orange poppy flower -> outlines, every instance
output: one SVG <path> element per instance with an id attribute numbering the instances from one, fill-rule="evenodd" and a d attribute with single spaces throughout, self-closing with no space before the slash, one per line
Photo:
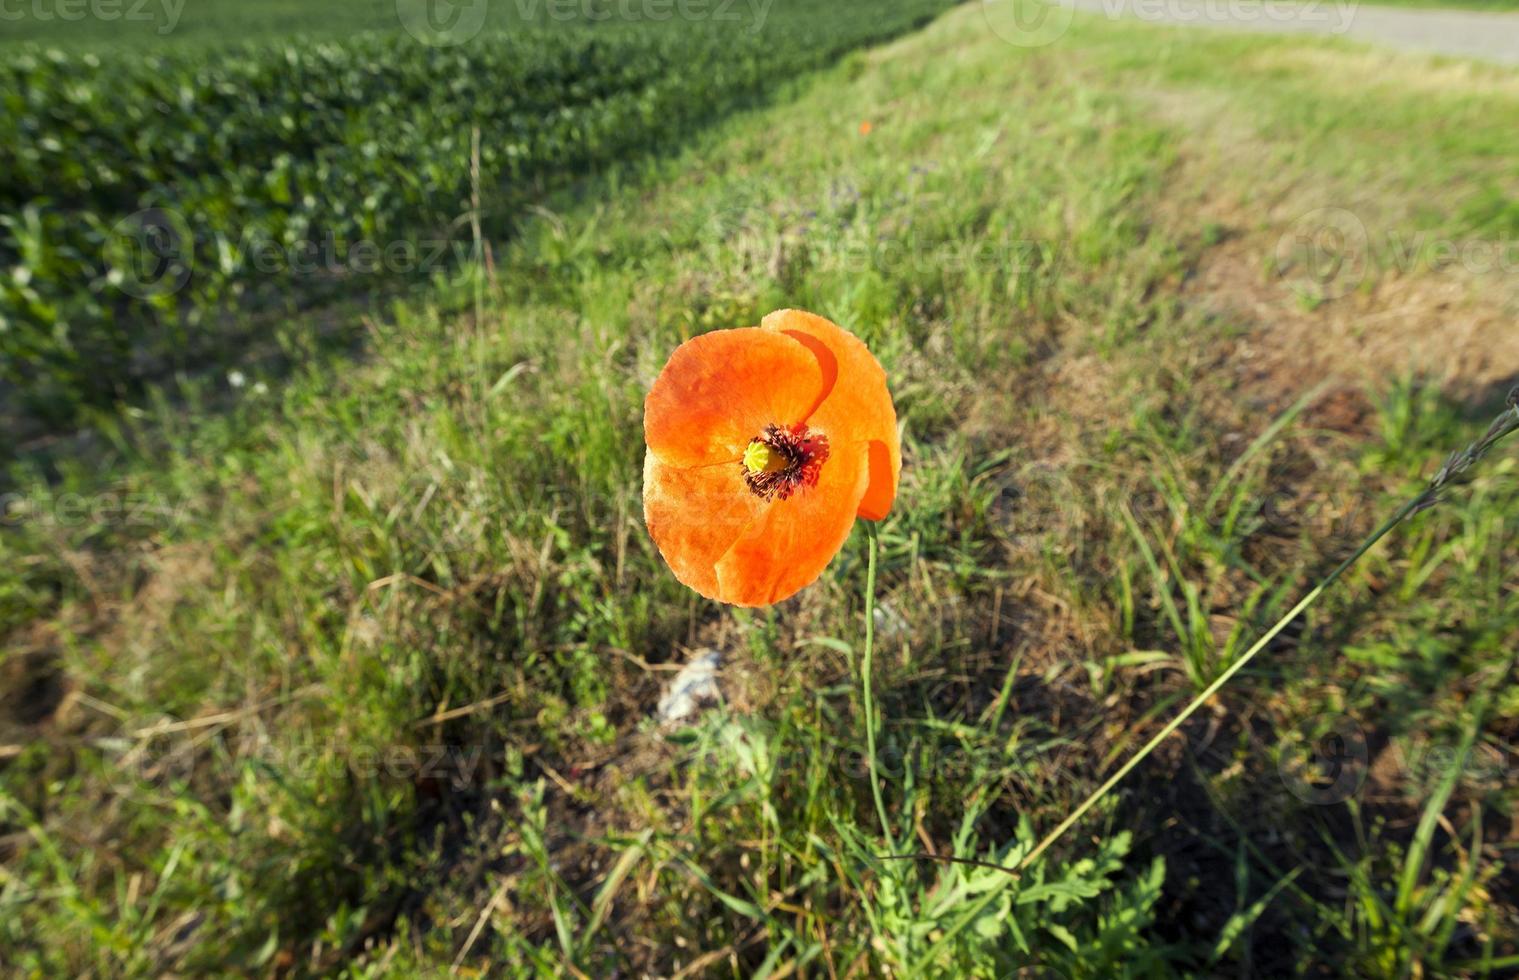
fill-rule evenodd
<path id="1" fill-rule="evenodd" d="M 713 331 L 685 342 L 671 356 L 645 401 L 644 512 L 650 534 L 678 580 L 705 596 L 735 605 L 762 606 L 787 598 L 815 580 L 845 542 L 857 516 L 880 521 L 894 502 L 901 463 L 895 411 L 881 366 L 860 339 L 820 316 L 786 309 L 766 316 L 759 327 Z"/>
<path id="2" fill-rule="evenodd" d="M 869 136 L 873 129 L 873 123 L 868 120 L 860 122 L 859 130 L 860 136 Z"/>

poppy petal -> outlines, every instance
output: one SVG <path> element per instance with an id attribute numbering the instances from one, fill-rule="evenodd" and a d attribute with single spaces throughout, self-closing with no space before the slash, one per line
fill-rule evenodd
<path id="1" fill-rule="evenodd" d="M 773 312 L 762 320 L 762 328 L 782 333 L 809 347 L 819 361 L 824 387 L 821 399 L 805 419 L 809 427 L 827 436 L 835 447 L 854 442 L 870 444 L 868 463 L 869 483 L 859 505 L 858 516 L 877 521 L 887 516 L 895 499 L 901 466 L 901 452 L 895 411 L 882 367 L 861 340 L 824 318 L 804 311 L 790 309 Z"/>
<path id="2" fill-rule="evenodd" d="M 736 464 L 724 463 L 688 468 L 669 466 L 649 451 L 644 460 L 644 521 L 659 551 L 679 581 L 708 598 L 723 600 L 715 566 L 741 535 L 761 517 L 769 504 L 748 491 Z"/>
<path id="3" fill-rule="evenodd" d="M 815 581 L 846 541 L 869 478 L 865 443 L 834 448 L 820 470 L 818 484 L 800 490 L 788 499 L 775 501 L 732 545 L 715 565 L 720 600 L 738 605 L 762 606 L 783 600 Z"/>
<path id="4" fill-rule="evenodd" d="M 801 422 L 823 391 L 822 367 L 806 346 L 781 333 L 752 327 L 709 332 L 688 340 L 673 353 L 646 398 L 644 420 L 647 449 L 669 465 L 687 467 L 739 460 L 746 446 L 770 424 L 790 425 Z"/>

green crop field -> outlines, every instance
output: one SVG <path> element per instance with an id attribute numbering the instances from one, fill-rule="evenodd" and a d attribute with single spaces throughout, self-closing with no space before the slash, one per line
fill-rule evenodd
<path id="1" fill-rule="evenodd" d="M 668 147 L 700 124 L 768 95 L 794 74 L 828 62 L 849 48 L 897 34 L 945 7 L 945 0 L 903 0 L 883 8 L 855 0 L 815 17 L 796 1 L 744 9 L 711 8 L 709 17 L 674 22 L 559 18 L 559 6 L 511 8 L 538 13 L 509 30 L 492 20 L 469 25 L 456 44 L 432 43 L 409 18 L 392 17 L 389 29 L 333 40 L 262 41 L 242 47 L 171 46 L 165 52 L 70 50 L 32 46 L 0 51 L 0 265 L 15 271 L 0 287 L 0 373 L 16 390 L 10 413 L 58 429 L 92 411 L 141 396 L 144 382 L 236 360 L 277 319 L 338 293 L 374 297 L 399 283 L 447 271 L 483 239 L 508 235 L 520 209 L 550 189 L 581 180 L 621 155 Z M 230 9 L 217 29 L 233 37 L 237 22 Z M 279 24 L 278 6 L 262 12 Z"/>
<path id="2" fill-rule="evenodd" d="M 463 0 L 455 5 L 426 0 L 342 0 L 332 3 L 314 3 L 303 0 L 9 0 L 0 10 L 0 42 L 36 42 L 82 50 L 128 48 L 140 54 L 148 48 L 222 46 L 227 39 L 284 41 L 298 35 L 328 40 L 345 40 L 357 32 L 389 32 L 401 29 L 404 23 L 424 23 L 431 5 L 434 22 L 448 24 L 456 6 L 465 25 L 489 32 L 515 31 L 527 27 L 566 24 L 590 25 L 602 10 L 618 12 L 617 1 L 547 0 Z M 755 11 L 771 7 L 761 0 L 718 0 L 706 7 L 687 1 L 680 9 L 737 15 L 735 22 L 753 23 Z M 642 18 L 647 25 L 673 21 L 676 8 L 674 0 L 666 7 L 630 9 L 652 11 L 653 16 Z"/>
<path id="3" fill-rule="evenodd" d="M 0 476 L 0 974 L 20 976 L 1213 976 L 1499 977 L 1519 968 L 1519 685 L 1519 441 L 1501 444 L 1442 501 L 1408 518 L 1019 876 L 1000 869 L 1018 860 L 1500 414 L 1518 380 L 1519 72 L 1298 37 L 1221 35 L 1078 17 L 1056 44 L 1010 44 L 1015 6 L 910 1 L 777 5 L 750 40 L 708 23 L 483 33 L 443 47 L 370 22 L 364 4 L 324 39 L 294 3 L 243 7 L 249 41 L 223 48 L 191 29 L 162 49 L 0 47 L 0 344 L 9 439 Z M 878 531 L 872 725 L 860 688 L 869 540 L 858 528 L 817 584 L 766 610 L 719 606 L 677 583 L 643 527 L 644 395 L 679 342 L 786 307 L 813 309 L 857 333 L 884 364 L 903 434 L 901 491 Z M 133 292 L 110 229 L 143 207 L 175 211 L 193 248 Z M 462 243 L 435 263 L 302 272 L 285 259 L 330 230 L 345 241 Z M 710 650 L 720 655 L 719 702 L 675 726 L 657 708 L 678 670 Z M 881 814 L 866 761 L 874 737 Z"/>

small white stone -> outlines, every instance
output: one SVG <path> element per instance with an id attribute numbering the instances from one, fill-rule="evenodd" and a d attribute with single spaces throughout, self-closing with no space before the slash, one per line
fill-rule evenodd
<path id="1" fill-rule="evenodd" d="M 667 725 L 683 722 L 695 716 L 704 707 L 721 702 L 722 696 L 716 679 L 721 660 L 720 652 L 708 649 L 701 652 L 678 673 L 658 703 L 657 714 L 660 722 Z"/>

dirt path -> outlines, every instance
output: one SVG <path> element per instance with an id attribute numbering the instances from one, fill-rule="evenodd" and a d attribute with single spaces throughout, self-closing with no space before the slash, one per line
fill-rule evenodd
<path id="1" fill-rule="evenodd" d="M 1519 65 L 1519 13 L 1486 13 L 1446 10 L 1409 10 L 1375 7 L 1352 0 L 1308 0 L 1299 4 L 1280 0 L 1060 0 L 1078 11 L 1097 13 L 1112 19 L 1135 19 L 1153 23 L 1204 26 L 1251 31 L 1338 36 L 1414 50 Z"/>

